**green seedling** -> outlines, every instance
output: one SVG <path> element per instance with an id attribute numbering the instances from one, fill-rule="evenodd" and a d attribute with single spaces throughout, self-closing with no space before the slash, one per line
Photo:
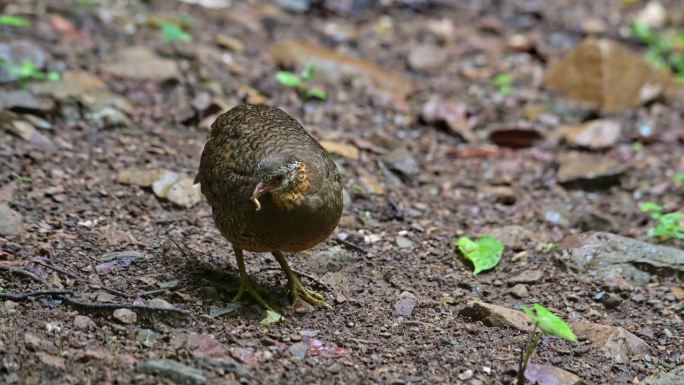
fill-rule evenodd
<path id="1" fill-rule="evenodd" d="M 632 23 L 631 28 L 632 36 L 639 40 L 648 47 L 645 57 L 648 62 L 659 68 L 672 72 L 678 80 L 684 81 L 684 32 L 679 32 L 675 34 L 670 34 L 656 33 L 647 25 L 639 23 Z"/>
<path id="2" fill-rule="evenodd" d="M 0 294 L 3 294 L 5 291 L 4 287 L 0 287 Z"/>
<path id="3" fill-rule="evenodd" d="M 307 83 L 313 78 L 314 72 L 314 66 L 310 64 L 298 75 L 288 71 L 280 71 L 276 73 L 276 80 L 283 85 L 290 88 L 296 89 L 301 97 L 305 99 L 314 99 L 323 100 L 327 99 L 327 92 L 321 88 L 311 87 Z"/>
<path id="4" fill-rule="evenodd" d="M 653 238 L 668 239 L 672 238 L 679 239 L 684 239 L 684 228 L 681 223 L 684 218 L 684 214 L 679 212 L 663 213 L 663 206 L 653 202 L 645 202 L 640 207 L 641 211 L 650 215 L 652 219 L 656 221 L 656 227 L 649 230 L 648 235 Z"/>
<path id="5" fill-rule="evenodd" d="M 535 302 L 533 311 L 526 307 L 522 306 L 522 311 L 526 313 L 534 322 L 534 326 L 529 338 L 527 346 L 525 350 L 521 352 L 516 384 L 523 385 L 525 380 L 524 374 L 530 359 L 534 353 L 542 336 L 545 335 L 554 337 L 558 337 L 571 342 L 577 343 L 578 341 L 571 328 L 566 322 L 542 305 Z"/>
<path id="6" fill-rule="evenodd" d="M 162 34 L 163 38 L 166 43 L 184 42 L 188 43 L 192 41 L 192 36 L 178 25 L 174 23 L 168 22 L 162 22 L 158 24 Z"/>
<path id="7" fill-rule="evenodd" d="M 684 172 L 682 173 L 678 173 L 673 176 L 673 181 L 676 182 L 684 182 Z"/>
<path id="8" fill-rule="evenodd" d="M 491 84 L 497 88 L 497 92 L 503 95 L 511 95 L 514 91 L 512 86 L 513 84 L 513 79 L 512 75 L 505 73 L 500 73 L 492 78 L 490 81 Z"/>
<path id="9" fill-rule="evenodd" d="M 260 321 L 260 325 L 264 326 L 268 326 L 276 324 L 283 320 L 283 319 L 282 315 L 276 312 L 271 310 L 267 310 L 267 314 L 265 318 L 264 319 Z"/>
<path id="10" fill-rule="evenodd" d="M 473 274 L 476 275 L 483 271 L 491 269 L 497 265 L 500 261 L 503 253 L 504 247 L 503 243 L 495 238 L 490 236 L 483 236 L 477 241 L 473 241 L 467 237 L 461 237 L 456 241 L 456 246 L 463 256 L 473 264 L 474 268 Z"/>
<path id="11" fill-rule="evenodd" d="M 11 172 L 11 174 L 10 174 L 13 179 L 19 182 L 27 182 L 31 180 L 28 177 L 24 176 L 17 172 Z"/>
<path id="12" fill-rule="evenodd" d="M 48 81 L 59 81 L 61 77 L 59 73 L 55 71 L 44 72 L 36 67 L 35 64 L 29 61 L 25 61 L 19 66 L 12 65 L 4 61 L 0 61 L 0 66 L 4 67 L 8 72 L 20 80 L 22 86 L 25 86 L 28 82 L 33 80 Z"/>
<path id="13" fill-rule="evenodd" d="M 30 22 L 25 18 L 17 16 L 8 15 L 2 14 L 4 15 L 0 15 L 0 25 L 19 27 L 26 27 L 30 26 Z"/>

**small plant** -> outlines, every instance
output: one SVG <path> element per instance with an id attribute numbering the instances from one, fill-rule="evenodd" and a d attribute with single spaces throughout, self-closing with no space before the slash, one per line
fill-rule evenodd
<path id="1" fill-rule="evenodd" d="M 3 294 L 5 291 L 4 287 L 0 287 L 0 294 Z"/>
<path id="2" fill-rule="evenodd" d="M 278 82 L 287 87 L 296 89 L 301 97 L 305 99 L 314 99 L 323 100 L 327 99 L 327 94 L 324 89 L 309 86 L 308 83 L 313 77 L 314 73 L 314 66 L 310 64 L 298 75 L 288 71 L 280 71 L 276 73 L 276 78 Z"/>
<path id="3" fill-rule="evenodd" d="M 3 60 L 0 60 L 0 66 L 4 67 L 10 74 L 20 80 L 22 86 L 25 86 L 27 82 L 34 80 L 46 81 L 59 81 L 61 77 L 58 72 L 54 71 L 45 72 L 37 68 L 33 62 L 25 61 L 19 66 L 12 65 Z"/>
<path id="4" fill-rule="evenodd" d="M 545 335 L 558 337 L 571 342 L 577 343 L 578 341 L 571 328 L 566 322 L 542 305 L 535 302 L 533 311 L 526 307 L 522 306 L 522 311 L 526 313 L 534 322 L 534 327 L 530 335 L 526 349 L 522 351 L 519 363 L 516 385 L 523 385 L 525 380 L 524 374 L 530 359 L 534 353 L 542 336 Z"/>
<path id="5" fill-rule="evenodd" d="M 13 179 L 19 182 L 27 182 L 31 180 L 28 177 L 24 176 L 18 172 L 11 172 L 11 174 L 10 174 Z"/>
<path id="6" fill-rule="evenodd" d="M 269 326 L 278 323 L 283 319 L 282 315 L 276 312 L 271 310 L 267 310 L 267 314 L 265 318 L 264 319 L 260 321 L 260 325 L 265 326 Z"/>
<path id="7" fill-rule="evenodd" d="M 192 36 L 178 25 L 174 23 L 168 22 L 160 22 L 159 27 L 162 32 L 163 38 L 166 43 L 186 42 L 188 43 L 192 41 Z"/>
<path id="8" fill-rule="evenodd" d="M 684 228 L 680 222 L 684 219 L 684 214 L 677 212 L 668 213 L 664 214 L 662 205 L 652 202 L 645 202 L 640 207 L 641 211 L 650 215 L 652 219 L 656 221 L 656 227 L 649 230 L 648 235 L 655 238 L 668 239 L 672 238 L 679 239 L 684 239 Z"/>
<path id="9" fill-rule="evenodd" d="M 497 88 L 497 92 L 503 95 L 511 95 L 513 92 L 513 78 L 511 74 L 505 73 L 500 73 L 492 78 L 490 81 L 491 84 Z"/>
<path id="10" fill-rule="evenodd" d="M 4 15 L 0 15 L 0 25 L 20 27 L 26 27 L 30 26 L 30 22 L 25 18 L 17 16 L 8 15 L 2 14 Z"/>
<path id="11" fill-rule="evenodd" d="M 473 241 L 466 236 L 458 238 L 456 246 L 463 256 L 473 264 L 474 268 L 473 274 L 476 275 L 483 271 L 488 270 L 496 266 L 499 262 L 502 256 L 504 248 L 503 243 L 495 238 L 490 236 L 483 236 L 477 241 Z"/>
<path id="12" fill-rule="evenodd" d="M 634 22 L 631 26 L 631 32 L 634 37 L 647 45 L 648 49 L 646 55 L 646 60 L 655 66 L 659 68 L 673 72 L 677 79 L 684 82 L 684 32 L 679 32 L 673 35 L 663 34 L 654 32 L 648 25 Z"/>

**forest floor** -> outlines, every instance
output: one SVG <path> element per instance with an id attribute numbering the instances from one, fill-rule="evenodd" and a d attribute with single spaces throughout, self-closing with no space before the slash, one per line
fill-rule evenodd
<path id="1" fill-rule="evenodd" d="M 656 5 L 613 0 L 572 1 L 402 0 L 381 1 L 195 1 L 231 5 L 216 9 L 185 1 L 13 1 L 0 6 L 1 14 L 23 17 L 28 26 L 13 18 L 0 26 L 0 384 L 154 384 L 158 383 L 341 384 L 500 384 L 513 382 L 531 325 L 516 309 L 539 302 L 570 323 L 581 340 L 576 344 L 556 338 L 543 338 L 527 377 L 545 383 L 575 384 L 678 383 L 676 371 L 684 371 L 683 240 L 648 235 L 657 222 L 639 208 L 646 201 L 660 204 L 664 213 L 684 212 L 684 102 L 640 63 L 648 46 L 629 32 L 635 19 L 665 33 L 684 21 L 684 3 L 675 0 Z M 208 203 L 189 182 L 195 175 L 209 126 L 216 114 L 241 103 L 263 103 L 285 109 L 330 150 L 338 164 L 345 186 L 345 210 L 337 230 L 326 242 L 288 258 L 293 269 L 307 274 L 303 282 L 328 297 L 332 310 L 289 307 L 286 280 L 269 254 L 248 254 L 247 268 L 258 288 L 284 318 L 274 326 L 259 325 L 266 313 L 252 302 L 231 303 L 237 289 L 237 271 L 231 247 L 215 228 Z M 503 260 L 493 269 L 475 276 L 453 247 L 460 236 L 492 235 L 504 243 Z M 277 82 L 275 74 L 283 69 L 298 73 L 312 63 L 315 75 L 303 86 L 326 91 L 322 101 Z M 589 50 L 556 71 L 554 84 L 552 67 L 582 43 Z M 606 36 L 620 49 L 603 49 L 588 36 Z M 657 86 L 633 87 L 643 75 Z M 570 82 L 574 89 L 564 92 L 557 84 Z M 567 97 L 584 93 L 584 103 Z"/>

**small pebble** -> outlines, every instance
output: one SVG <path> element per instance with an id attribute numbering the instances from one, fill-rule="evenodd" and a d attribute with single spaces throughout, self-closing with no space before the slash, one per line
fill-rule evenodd
<path id="1" fill-rule="evenodd" d="M 130 310 L 125 308 L 121 308 L 114 311 L 113 315 L 115 319 L 122 323 L 127 324 L 131 324 L 136 322 L 137 321 L 137 317 L 136 313 Z"/>

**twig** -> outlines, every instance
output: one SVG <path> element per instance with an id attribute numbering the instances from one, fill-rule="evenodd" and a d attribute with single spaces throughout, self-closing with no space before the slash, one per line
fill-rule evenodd
<path id="1" fill-rule="evenodd" d="M 173 308 L 161 308 L 142 305 L 111 303 L 104 303 L 100 304 L 83 302 L 75 300 L 67 296 L 59 296 L 58 298 L 62 299 L 64 303 L 78 308 L 94 310 L 104 310 L 125 308 L 135 310 L 141 310 L 154 312 L 171 313 L 176 313 L 188 315 L 191 313 L 185 310 Z"/>
<path id="2" fill-rule="evenodd" d="M 30 278 L 45 285 L 47 285 L 47 281 L 40 277 L 30 272 L 25 270 L 7 266 L 0 265 L 0 271 L 6 271 L 12 274 L 22 275 Z"/>
<path id="3" fill-rule="evenodd" d="M 191 261 L 189 256 L 171 236 L 167 234 L 167 238 L 177 247 L 181 254 L 186 260 L 187 263 L 191 265 L 192 265 Z"/>
<path id="4" fill-rule="evenodd" d="M 322 287 L 327 291 L 333 294 L 334 294 L 334 290 L 314 276 L 310 274 L 304 273 L 293 269 L 292 271 L 299 276 L 307 278 Z M 260 273 L 266 271 L 279 271 L 282 269 L 278 267 L 268 267 L 266 268 L 261 269 L 256 273 Z"/>
<path id="5" fill-rule="evenodd" d="M 348 241 L 337 238 L 335 240 L 343 245 L 351 248 L 365 255 L 369 252 L 364 248 Z"/>
<path id="6" fill-rule="evenodd" d="M 29 299 L 33 297 L 50 296 L 56 296 L 68 294 L 73 294 L 72 290 L 38 290 L 30 292 L 18 294 L 6 293 L 0 293 L 0 299 L 5 299 L 15 301 L 21 301 Z"/>
<path id="7" fill-rule="evenodd" d="M 109 293 L 119 297 L 126 298 L 131 298 L 131 295 L 121 291 L 100 285 L 92 283 L 76 274 L 62 269 L 55 266 L 51 264 L 48 264 L 39 260 L 34 260 L 34 262 L 40 265 L 65 275 L 75 279 L 79 281 L 87 283 L 90 288 L 97 290 L 102 290 Z"/>

